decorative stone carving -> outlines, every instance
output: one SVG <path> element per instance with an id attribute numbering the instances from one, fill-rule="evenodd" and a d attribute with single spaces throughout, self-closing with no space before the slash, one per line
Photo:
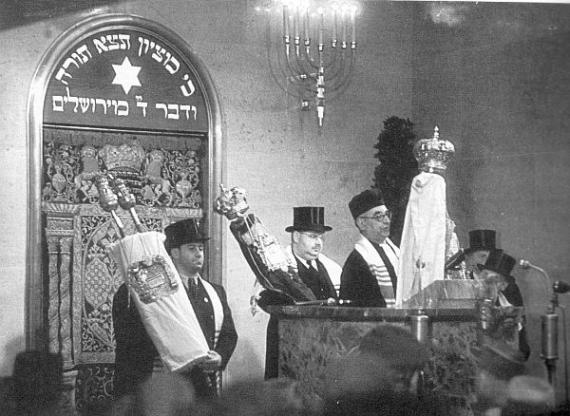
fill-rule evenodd
<path id="1" fill-rule="evenodd" d="M 199 208 L 203 205 L 201 192 L 202 182 L 201 170 L 202 156 L 195 150 L 176 150 L 155 148 L 144 148 L 136 139 L 132 143 L 118 146 L 107 144 L 100 146 L 90 144 L 78 145 L 48 141 L 44 147 L 44 182 L 41 196 L 44 201 L 77 204 L 98 204 L 99 195 L 95 183 L 95 178 L 99 173 L 108 172 L 123 180 L 128 188 L 132 190 L 137 204 L 155 207 Z"/>
<path id="2" fill-rule="evenodd" d="M 70 368 L 73 366 L 72 347 L 71 317 L 72 313 L 71 308 L 71 279 L 70 272 L 72 241 L 72 235 L 61 237 L 60 242 L 60 265 L 59 274 L 60 278 L 59 283 L 59 295 L 60 337 L 60 349 L 63 361 L 64 368 Z"/>
<path id="3" fill-rule="evenodd" d="M 48 273 L 49 277 L 48 312 L 48 334 L 49 352 L 58 353 L 60 348 L 59 339 L 59 310 L 58 306 L 59 302 L 59 279 L 57 266 L 59 255 L 59 237 L 57 236 L 49 235 L 46 229 L 48 249 Z"/>

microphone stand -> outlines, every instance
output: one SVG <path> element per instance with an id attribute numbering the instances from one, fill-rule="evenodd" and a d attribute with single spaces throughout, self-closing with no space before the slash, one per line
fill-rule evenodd
<path id="1" fill-rule="evenodd" d="M 556 368 L 556 362 L 559 358 L 558 353 L 558 326 L 559 318 L 555 311 L 558 306 L 558 296 L 554 291 L 553 293 L 545 314 L 541 316 L 542 340 L 541 357 L 544 361 L 547 369 L 549 383 L 554 386 L 555 382 Z"/>
<path id="2" fill-rule="evenodd" d="M 416 262 L 416 275 L 418 290 L 417 298 L 418 302 L 417 308 L 412 313 L 410 317 L 410 328 L 411 332 L 418 342 L 425 344 L 429 342 L 431 334 L 430 333 L 430 320 L 425 309 L 425 295 L 422 291 L 422 270 L 425 266 L 425 263 L 421 261 L 420 257 Z M 425 371 L 421 368 L 418 372 L 418 376 L 416 390 L 417 395 L 421 399 L 425 393 Z"/>
<path id="3" fill-rule="evenodd" d="M 550 278 L 544 269 L 536 266 L 526 260 L 520 260 L 520 266 L 524 269 L 531 268 L 537 271 L 546 279 L 547 287 L 547 291 L 551 293 L 550 301 L 545 314 L 541 316 L 541 357 L 544 361 L 547 370 L 548 380 L 551 385 L 555 388 L 556 372 L 556 362 L 559 358 L 558 351 L 558 333 L 559 317 L 555 310 L 560 307 L 558 297 L 558 293 L 565 293 L 570 291 L 570 286 L 562 282 L 557 281 L 550 284 Z M 569 358 L 565 352 L 565 389 L 566 405 L 569 401 L 568 396 L 568 376 L 566 360 Z M 566 350 L 566 336 L 564 336 L 564 344 Z"/>

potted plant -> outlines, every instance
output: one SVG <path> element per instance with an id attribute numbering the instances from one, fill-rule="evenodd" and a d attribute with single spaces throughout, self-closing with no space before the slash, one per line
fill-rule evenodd
<path id="1" fill-rule="evenodd" d="M 413 148 L 417 138 L 413 130 L 414 124 L 408 119 L 403 119 L 392 115 L 384 121 L 384 126 L 378 137 L 375 147 L 377 151 L 375 157 L 379 160 L 379 164 L 375 169 L 375 186 L 381 190 L 384 197 L 387 208 L 392 211 L 391 232 L 390 238 L 396 245 L 400 244 L 406 208 L 412 179 L 418 174 L 418 165 L 413 153 Z"/>

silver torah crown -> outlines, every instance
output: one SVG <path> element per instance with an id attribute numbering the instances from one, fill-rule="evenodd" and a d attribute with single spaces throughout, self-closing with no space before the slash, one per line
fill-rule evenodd
<path id="1" fill-rule="evenodd" d="M 244 217 L 249 209 L 249 205 L 247 201 L 247 191 L 241 187 L 224 188 L 223 184 L 220 184 L 220 195 L 216 198 L 214 206 L 214 211 L 222 215 L 226 216 L 229 220 L 233 220 L 239 217 Z"/>
<path id="2" fill-rule="evenodd" d="M 447 168 L 447 165 L 455 152 L 454 145 L 449 141 L 439 138 L 439 127 L 435 125 L 433 137 L 429 139 L 422 139 L 417 142 L 414 147 L 413 152 L 421 171 L 432 173 L 444 174 Z"/>

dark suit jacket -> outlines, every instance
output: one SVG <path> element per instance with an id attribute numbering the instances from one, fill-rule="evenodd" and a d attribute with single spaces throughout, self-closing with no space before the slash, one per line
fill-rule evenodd
<path id="1" fill-rule="evenodd" d="M 318 272 L 309 270 L 296 256 L 295 259 L 296 260 L 299 278 L 308 286 L 318 300 L 331 298 L 336 299 L 338 298 L 335 288 L 326 269 L 322 263 L 317 258 L 316 262 L 318 266 Z"/>
<path id="2" fill-rule="evenodd" d="M 297 264 L 299 277 L 308 287 L 314 295 L 316 299 L 322 300 L 330 298 L 338 299 L 336 291 L 328 273 L 324 265 L 317 259 L 319 273 L 313 273 L 295 256 Z M 266 337 L 266 350 L 265 373 L 265 379 L 278 378 L 279 346 L 278 319 L 272 315 L 268 323 Z"/>
<path id="3" fill-rule="evenodd" d="M 523 298 L 519 288 L 512 276 L 508 276 L 507 280 L 508 284 L 506 288 L 503 290 L 503 294 L 508 301 L 510 303 L 514 306 L 519 307 L 524 307 Z M 519 333 L 519 349 L 523 355 L 524 359 L 527 360 L 531 352 L 527 337 L 525 325 L 523 321 L 523 326 Z"/>
<path id="4" fill-rule="evenodd" d="M 341 277 L 340 298 L 352 301 L 354 306 L 386 307 L 386 303 L 384 298 L 378 285 L 376 277 L 371 272 L 367 263 L 357 250 L 352 250 L 343 267 Z"/>
<path id="5" fill-rule="evenodd" d="M 154 360 L 158 357 L 158 353 L 152 341 L 146 331 L 133 301 L 129 302 L 128 289 L 124 283 L 118 290 L 113 299 L 113 322 L 116 345 L 115 358 L 114 392 L 116 397 L 134 392 L 137 386 L 152 373 Z M 213 349 L 212 338 L 206 335 L 209 347 L 221 355 L 222 359 L 222 369 L 225 368 L 235 348 L 238 338 L 224 289 L 220 285 L 212 284 L 222 303 L 224 318 L 217 344 Z M 188 376 L 195 388 L 197 395 L 202 396 L 212 396 L 214 392 L 211 387 L 207 387 L 212 384 L 206 380 L 208 376 L 201 369 L 194 367 Z M 204 327 L 203 323 L 199 320 L 200 326 Z"/>

